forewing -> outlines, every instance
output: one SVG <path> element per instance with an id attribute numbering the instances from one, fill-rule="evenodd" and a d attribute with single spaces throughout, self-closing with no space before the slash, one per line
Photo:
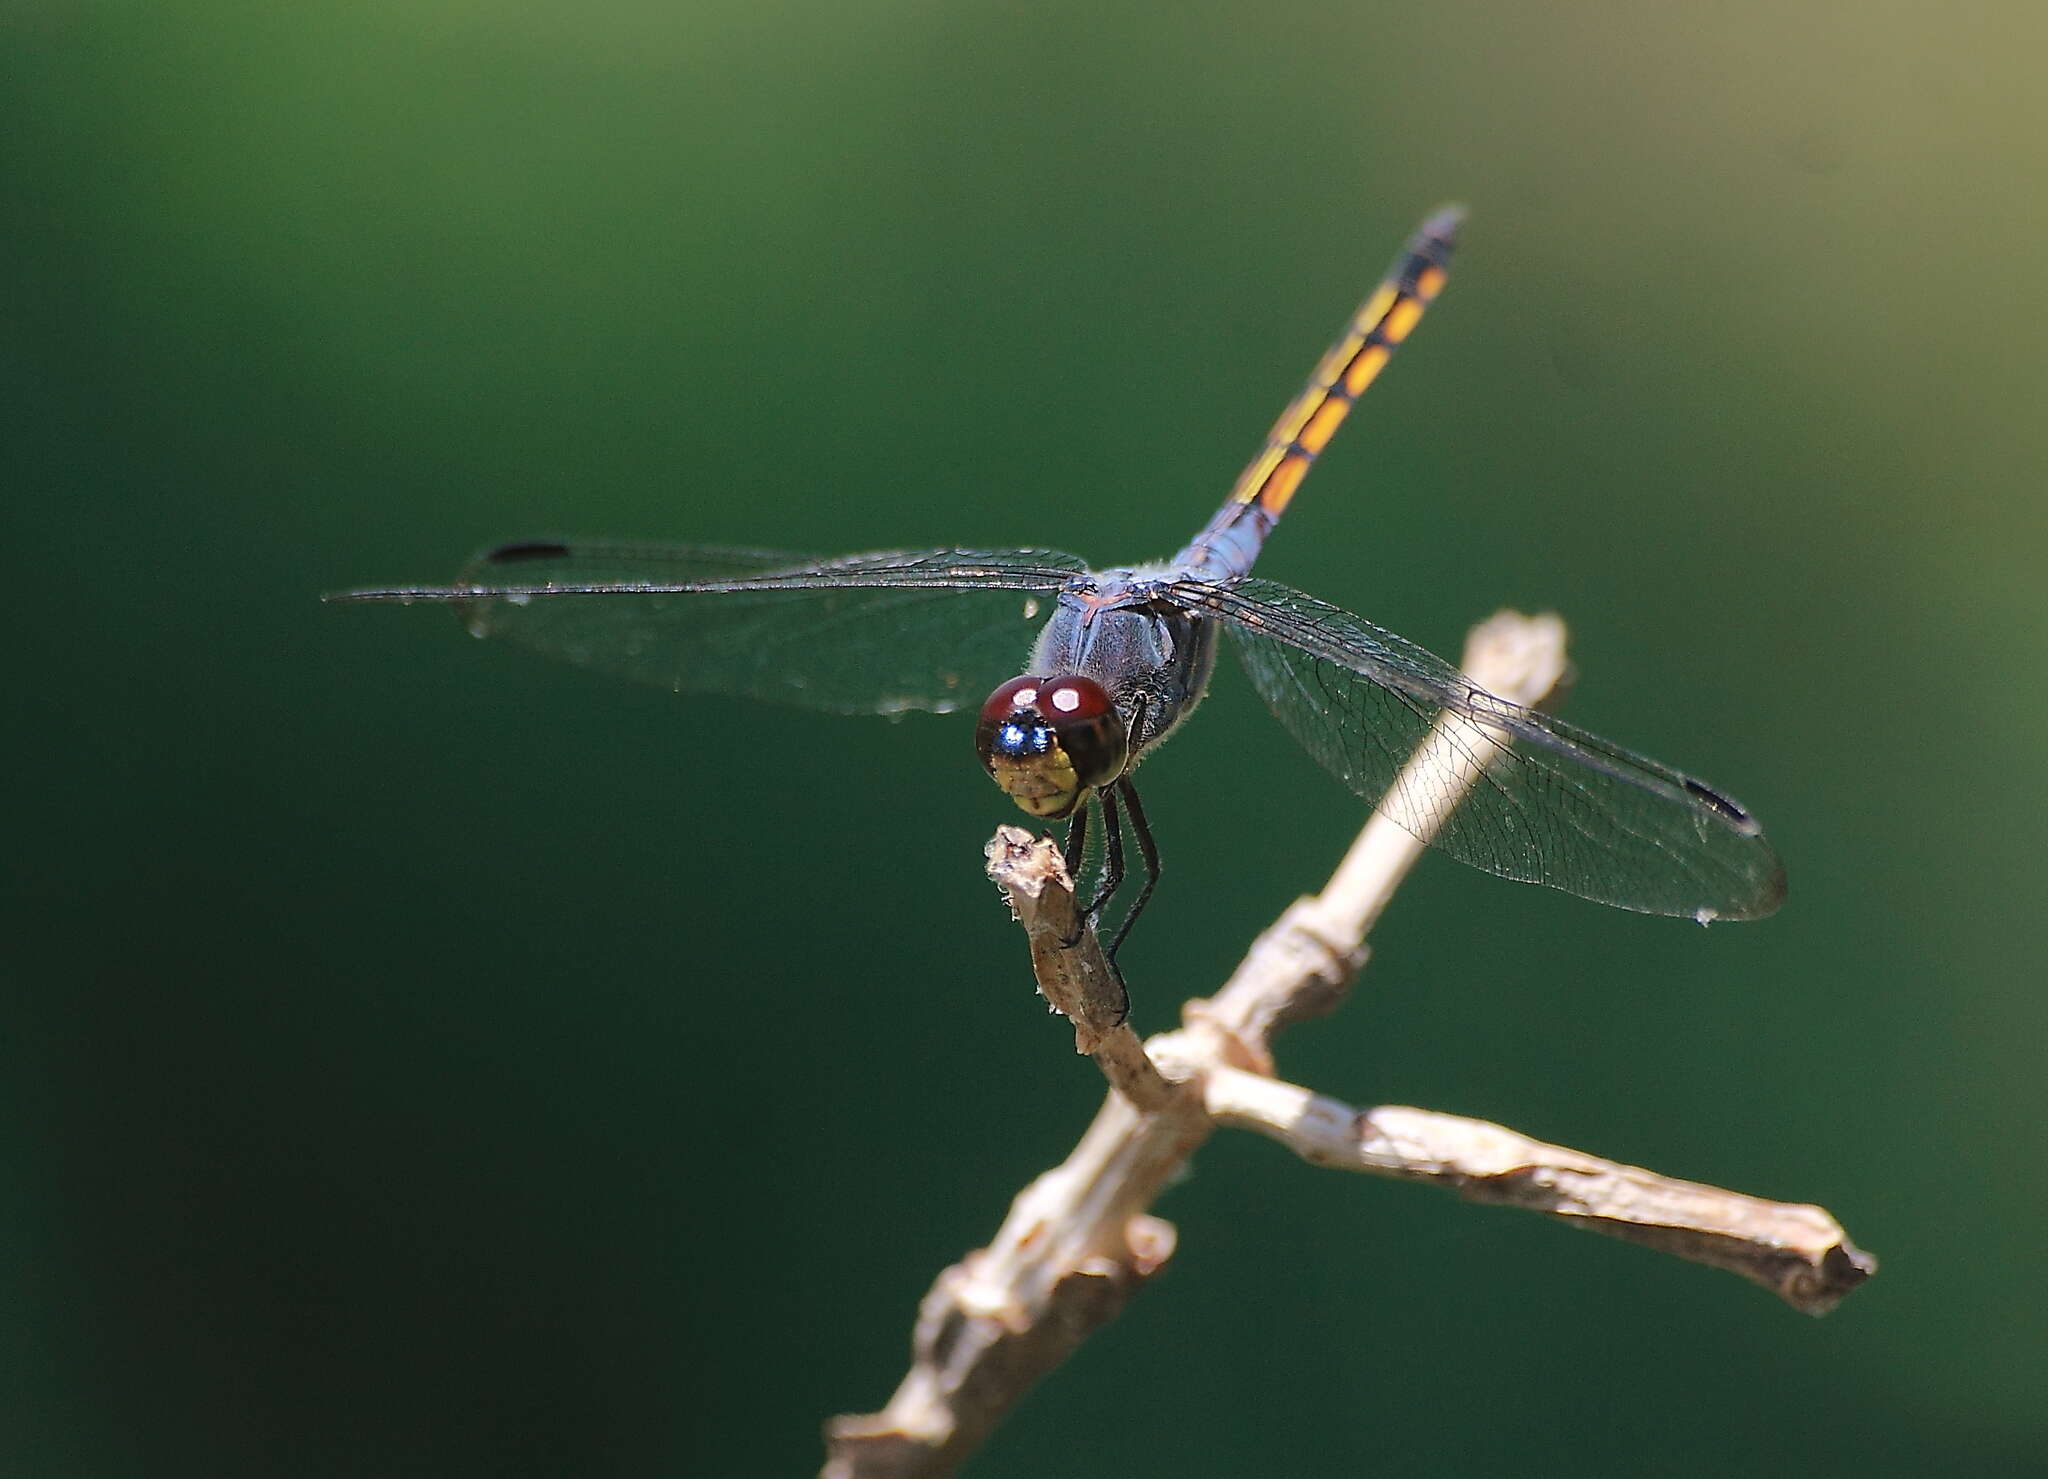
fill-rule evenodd
<path id="1" fill-rule="evenodd" d="M 549 541 L 499 547 L 473 562 L 455 586 L 346 593 L 343 599 L 441 602 L 454 605 L 473 634 L 513 643 L 589 668 L 683 692 L 726 693 L 844 713 L 944 712 L 979 703 L 998 682 L 1020 671 L 1059 586 L 1083 564 L 1057 552 L 947 550 L 869 554 L 823 560 L 789 552 L 708 547 Z"/>
<path id="2" fill-rule="evenodd" d="M 1743 919 L 1772 913 L 1784 898 L 1784 869 L 1757 823 L 1738 803 L 1693 778 L 1556 719 L 1479 690 L 1448 663 L 1401 637 L 1289 587 L 1256 578 L 1221 586 L 1185 583 L 1177 593 L 1189 606 L 1219 614 L 1232 632 L 1252 681 L 1278 719 L 1314 757 L 1359 796 L 1376 803 L 1389 796 L 1388 814 L 1458 860 L 1505 877 L 1550 886 L 1596 901 L 1646 913 Z M 1403 778 L 1403 766 L 1433 728 L 1482 774 L 1468 794 L 1441 770 Z M 1437 725 L 1444 710 L 1470 723 Z"/>

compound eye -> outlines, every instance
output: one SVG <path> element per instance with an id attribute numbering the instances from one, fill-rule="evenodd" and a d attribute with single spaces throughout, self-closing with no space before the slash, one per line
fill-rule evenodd
<path id="1" fill-rule="evenodd" d="M 1036 707 L 1048 718 L 1083 784 L 1094 788 L 1112 781 L 1123 771 L 1127 745 L 1124 726 L 1107 691 L 1094 681 L 1077 675 L 1048 680 L 1040 688 Z"/>
<path id="2" fill-rule="evenodd" d="M 1014 713 L 1032 711 L 1037 703 L 1038 690 L 1048 681 L 1042 678 L 1026 675 L 1007 681 L 992 692 L 982 708 L 980 720 L 983 725 L 1000 720 Z"/>
<path id="3" fill-rule="evenodd" d="M 993 692 L 983 707 L 977 729 L 977 749 L 985 769 L 1022 809 L 1037 817 L 1068 816 L 1094 789 L 1115 779 L 1123 770 L 1128 746 L 1122 721 L 1106 691 L 1091 679 L 1075 676 L 1045 678 L 1027 675 L 1008 681 Z"/>

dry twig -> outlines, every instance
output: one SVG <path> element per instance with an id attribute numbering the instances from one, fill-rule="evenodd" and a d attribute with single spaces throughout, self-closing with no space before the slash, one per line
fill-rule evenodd
<path id="1" fill-rule="evenodd" d="M 1141 1045 L 1124 1020 L 1121 988 L 1089 933 L 1067 950 L 1075 909 L 1071 882 L 1052 843 L 1005 826 L 987 848 L 989 866 L 1027 932 L 1042 994 L 1074 1022 L 1077 1050 L 1093 1056 L 1113 1088 L 1074 1152 L 1019 1193 L 994 1241 L 941 1274 L 919 1308 L 912 1367 L 883 1411 L 830 1422 L 825 1479 L 899 1479 L 950 1474 L 1033 1384 L 1111 1317 L 1173 1253 L 1174 1228 L 1148 1211 L 1161 1189 L 1216 1126 L 1265 1133 L 1313 1164 L 1444 1184 L 1475 1200 L 1524 1208 L 1746 1276 L 1809 1314 L 1824 1314 L 1877 1267 L 1820 1207 L 1770 1202 L 1621 1165 L 1463 1117 L 1398 1106 L 1357 1109 L 1273 1078 L 1272 1038 L 1285 1025 L 1335 1010 L 1366 958 L 1365 936 L 1450 806 L 1397 818 L 1398 797 L 1463 795 L 1480 777 L 1485 732 L 1449 715 L 1442 717 L 1320 895 L 1298 901 L 1261 937 L 1219 993 L 1183 1004 L 1183 1027 Z M 1482 688 L 1524 705 L 1539 705 L 1565 674 L 1564 631 L 1559 619 L 1502 613 L 1472 632 L 1463 666 Z"/>

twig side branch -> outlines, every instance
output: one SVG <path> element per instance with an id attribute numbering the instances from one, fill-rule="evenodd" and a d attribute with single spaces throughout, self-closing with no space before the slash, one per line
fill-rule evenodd
<path id="1" fill-rule="evenodd" d="M 1768 1289 L 1805 1314 L 1823 1315 L 1876 1271 L 1876 1260 L 1856 1247 L 1836 1220 L 1818 1206 L 1774 1202 L 1673 1178 L 1536 1140 L 1491 1122 L 1402 1106 L 1360 1109 L 1268 1077 L 1218 1066 L 1204 1076 L 1205 1105 L 1216 1123 L 1267 1135 L 1313 1164 L 1444 1185 L 1475 1202 L 1520 1208 L 1737 1274 Z"/>

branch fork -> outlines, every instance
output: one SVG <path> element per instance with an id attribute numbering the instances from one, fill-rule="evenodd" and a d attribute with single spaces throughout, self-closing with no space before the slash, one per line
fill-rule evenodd
<path id="1" fill-rule="evenodd" d="M 1468 789 L 1480 779 L 1473 720 L 1443 715 L 1320 894 L 1297 901 L 1259 939 L 1216 995 L 1183 1003 L 1181 1028 L 1141 1043 L 1126 1021 L 1123 988 L 1090 929 L 1074 945 L 1078 904 L 1057 847 L 1016 827 L 1000 827 L 984 855 L 1026 934 L 1041 994 L 1074 1025 L 1076 1051 L 1093 1058 L 1112 1089 L 1068 1159 L 1020 1191 L 992 1242 L 941 1273 L 919 1307 L 910 1369 L 883 1411 L 828 1423 L 826 1479 L 894 1479 L 951 1474 L 1034 1384 L 1105 1323 L 1172 1257 L 1176 1232 L 1148 1209 L 1201 1143 L 1218 1128 L 1248 1130 L 1278 1141 L 1312 1165 L 1445 1185 L 1473 1202 L 1517 1207 L 1749 1278 L 1807 1314 L 1823 1315 L 1877 1270 L 1828 1212 L 1683 1181 L 1539 1141 L 1486 1121 L 1402 1106 L 1355 1107 L 1275 1078 L 1272 1040 L 1283 1027 L 1336 1010 L 1368 956 L 1366 934 L 1426 845 L 1427 819 L 1390 815 L 1399 797 Z M 1479 687 L 1525 706 L 1539 705 L 1566 676 L 1563 623 L 1556 617 L 1502 613 L 1472 631 L 1463 667 Z"/>

